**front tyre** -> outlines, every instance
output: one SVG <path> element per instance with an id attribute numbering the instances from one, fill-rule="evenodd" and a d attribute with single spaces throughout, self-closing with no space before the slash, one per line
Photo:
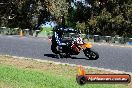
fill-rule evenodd
<path id="1" fill-rule="evenodd" d="M 85 49 L 84 52 L 85 56 L 89 58 L 89 60 L 96 60 L 100 57 L 99 56 L 98 52 L 97 52 L 92 49 Z"/>

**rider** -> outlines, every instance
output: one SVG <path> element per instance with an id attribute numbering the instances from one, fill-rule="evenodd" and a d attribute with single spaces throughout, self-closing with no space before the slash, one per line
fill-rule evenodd
<path id="1" fill-rule="evenodd" d="M 60 45 L 58 46 L 64 45 L 64 44 L 61 39 L 63 34 L 64 28 L 66 28 L 62 26 L 58 26 L 54 29 L 54 33 L 53 36 L 57 44 L 58 45 Z"/>
<path id="2" fill-rule="evenodd" d="M 62 48 L 63 45 L 65 45 L 65 43 L 63 43 L 61 39 L 63 34 L 63 32 L 65 28 L 65 21 L 64 16 L 61 16 L 60 23 L 61 21 L 60 25 L 56 26 L 53 30 L 54 32 L 52 38 L 52 45 L 51 49 L 54 53 L 58 54 L 59 53 L 56 48 L 58 45 L 60 49 L 61 48 Z"/>

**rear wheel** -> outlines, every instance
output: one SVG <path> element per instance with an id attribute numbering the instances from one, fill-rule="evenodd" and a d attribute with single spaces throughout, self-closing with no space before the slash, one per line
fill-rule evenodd
<path id="1" fill-rule="evenodd" d="M 96 60 L 100 57 L 99 56 L 98 52 L 97 52 L 92 49 L 85 49 L 84 52 L 85 56 L 89 58 L 91 60 Z"/>

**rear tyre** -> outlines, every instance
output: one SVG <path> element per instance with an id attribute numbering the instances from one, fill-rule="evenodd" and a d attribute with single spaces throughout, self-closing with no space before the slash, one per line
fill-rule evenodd
<path id="1" fill-rule="evenodd" d="M 100 57 L 99 56 L 98 52 L 97 52 L 92 49 L 85 49 L 84 52 L 85 56 L 89 58 L 89 60 L 96 60 Z"/>

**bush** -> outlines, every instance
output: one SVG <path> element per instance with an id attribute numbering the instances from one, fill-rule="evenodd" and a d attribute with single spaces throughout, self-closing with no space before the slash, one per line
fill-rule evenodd
<path id="1" fill-rule="evenodd" d="M 19 29 L 17 28 L 0 28 L 0 34 L 7 35 L 18 35 L 19 33 Z"/>

